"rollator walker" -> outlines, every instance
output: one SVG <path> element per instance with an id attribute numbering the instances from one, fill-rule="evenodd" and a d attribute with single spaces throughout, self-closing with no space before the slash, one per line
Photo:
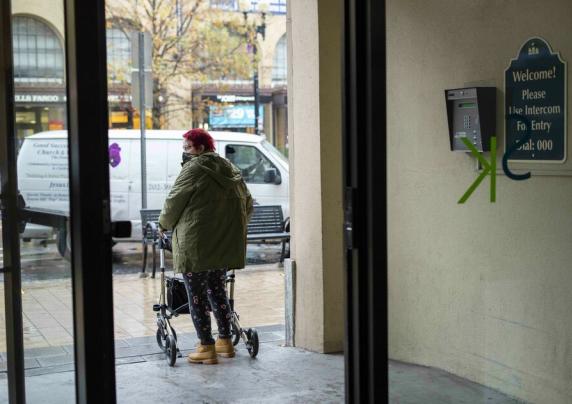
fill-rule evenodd
<path id="1" fill-rule="evenodd" d="M 174 366 L 176 359 L 182 356 L 177 344 L 177 335 L 175 330 L 172 326 L 170 320 L 180 314 L 189 314 L 188 298 L 183 280 L 174 276 L 170 277 L 165 275 L 165 250 L 172 251 L 171 242 L 167 235 L 159 233 L 158 243 L 160 258 L 160 274 L 161 289 L 159 303 L 153 305 L 153 309 L 157 314 L 157 326 L 156 339 L 159 346 L 165 354 L 169 366 Z M 255 358 L 259 350 L 259 340 L 257 330 L 253 328 L 244 329 L 240 326 L 238 313 L 234 310 L 234 293 L 235 273 L 233 269 L 226 277 L 227 291 L 232 315 L 231 320 L 231 331 L 234 347 L 242 339 L 251 358 Z"/>

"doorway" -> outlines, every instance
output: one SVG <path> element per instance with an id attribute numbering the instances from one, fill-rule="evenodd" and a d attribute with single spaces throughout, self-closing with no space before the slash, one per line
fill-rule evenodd
<path id="1" fill-rule="evenodd" d="M 69 211 L 59 215 L 43 212 L 46 216 L 17 205 L 16 149 L 12 135 L 14 128 L 4 128 L 1 139 L 7 157 L 2 171 L 4 204 L 6 213 L 4 227 L 9 237 L 3 238 L 4 250 L 12 253 L 11 257 L 5 256 L 4 265 L 9 269 L 4 280 L 6 291 L 21 290 L 22 275 L 20 257 L 21 247 L 16 235 L 19 218 L 26 214 L 29 221 L 57 226 L 69 218 L 72 250 L 70 274 L 72 294 L 75 373 L 75 394 L 79 403 L 102 394 L 107 402 L 114 402 L 116 398 L 113 325 L 110 203 L 107 128 L 108 124 L 107 93 L 103 80 L 79 80 L 79 77 L 101 77 L 106 68 L 98 56 L 105 54 L 104 12 L 103 2 L 95 1 L 78 9 L 74 0 L 65 0 L 66 24 L 64 28 L 68 63 L 67 69 L 69 140 Z M 358 270 L 356 266 L 368 262 L 371 256 L 360 256 L 367 248 L 361 241 L 368 240 L 355 233 L 367 235 L 362 215 L 358 221 L 348 209 L 346 219 L 353 231 L 352 223 L 356 223 L 355 231 L 349 235 L 352 241 L 348 246 L 351 270 L 347 280 L 348 318 L 346 350 L 348 354 L 347 371 L 353 377 L 347 378 L 347 400 L 352 401 L 359 397 L 381 398 L 383 390 L 371 390 L 378 374 L 383 375 L 383 369 L 373 366 L 374 361 L 368 353 L 383 355 L 383 343 L 373 350 L 373 340 L 361 338 L 371 332 L 370 316 L 373 310 L 383 310 L 383 305 L 376 306 L 384 297 L 383 271 L 378 272 L 378 294 L 367 288 L 367 282 L 372 280 L 370 270 Z M 10 399 L 14 402 L 22 402 L 26 391 L 23 335 L 19 331 L 18 316 L 22 317 L 22 301 L 18 307 L 18 294 L 6 297 L 6 310 L 11 316 L 7 331 L 10 336 L 7 341 L 13 367 L 8 370 Z M 344 13 L 354 22 L 345 21 L 351 38 L 361 35 L 367 37 L 372 32 L 355 32 L 366 19 L 368 8 L 346 1 Z M 347 65 L 353 65 L 356 58 L 362 58 L 372 50 L 361 47 L 359 39 L 347 52 Z M 348 188 L 356 188 L 359 193 L 345 199 L 356 211 L 365 212 L 359 204 L 368 201 L 370 207 L 373 200 L 353 198 L 367 188 L 348 182 Z M 347 124 L 348 133 L 357 133 L 357 122 L 363 122 L 355 107 Z M 3 70 L 6 77 L 12 77 L 8 55 L 4 51 Z M 3 30 L 7 29 L 10 11 L 3 9 Z M 350 78 L 367 69 L 367 65 L 359 65 L 347 82 L 349 87 Z M 3 93 L 3 100 L 10 99 L 14 88 L 6 88 Z M 6 104 L 2 113 L 13 117 L 15 112 Z M 376 321 L 376 330 L 384 334 L 384 321 Z M 355 89 L 348 89 L 351 102 L 356 102 Z M 358 171 L 350 171 L 346 178 L 355 178 L 361 175 Z M 360 144 L 356 138 L 348 136 L 347 144 Z M 370 373 L 369 382 L 364 384 L 366 369 L 377 373 Z M 3 32 L 4 44 L 8 43 L 9 33 Z M 382 229 L 383 218 L 378 220 L 376 229 Z M 94 48 L 79 45 L 93 42 Z M 64 10 L 64 4 L 59 4 L 54 9 Z M 355 157 L 356 149 L 350 147 L 351 155 Z M 79 25 L 80 20 L 90 22 Z M 352 53 L 358 49 L 363 53 Z M 376 385 L 383 389 L 383 383 Z"/>

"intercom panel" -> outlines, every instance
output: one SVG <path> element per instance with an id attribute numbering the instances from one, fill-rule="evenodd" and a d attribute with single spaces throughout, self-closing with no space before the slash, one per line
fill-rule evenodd
<path id="1" fill-rule="evenodd" d="M 461 139 L 465 137 L 473 144 L 478 151 L 490 151 L 490 139 L 494 134 L 496 106 L 496 89 L 493 87 L 474 87 L 472 88 L 466 88 L 445 90 L 450 143 L 450 147 L 452 151 L 470 151 Z"/>

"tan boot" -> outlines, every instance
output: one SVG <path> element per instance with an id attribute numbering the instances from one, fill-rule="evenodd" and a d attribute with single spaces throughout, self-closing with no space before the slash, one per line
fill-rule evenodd
<path id="1" fill-rule="evenodd" d="M 218 338 L 216 341 L 215 345 L 216 353 L 222 357 L 231 358 L 235 356 L 235 352 L 233 344 L 231 338 Z"/>
<path id="2" fill-rule="evenodd" d="M 188 362 L 193 363 L 214 364 L 218 363 L 216 350 L 215 349 L 215 345 L 206 345 L 198 344 L 195 352 L 188 355 Z"/>

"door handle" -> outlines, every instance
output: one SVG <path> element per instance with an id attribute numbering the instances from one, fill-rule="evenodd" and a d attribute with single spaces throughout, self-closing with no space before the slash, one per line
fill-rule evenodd
<path id="1" fill-rule="evenodd" d="M 17 211 L 20 216 L 22 211 L 26 206 L 25 201 L 23 197 L 19 191 L 17 193 Z M 3 219 L 6 209 L 6 205 L 4 202 L 7 197 L 7 194 L 0 194 L 0 212 Z M 23 233 L 25 229 L 26 224 L 26 220 L 21 220 L 18 227 L 19 233 Z"/>

